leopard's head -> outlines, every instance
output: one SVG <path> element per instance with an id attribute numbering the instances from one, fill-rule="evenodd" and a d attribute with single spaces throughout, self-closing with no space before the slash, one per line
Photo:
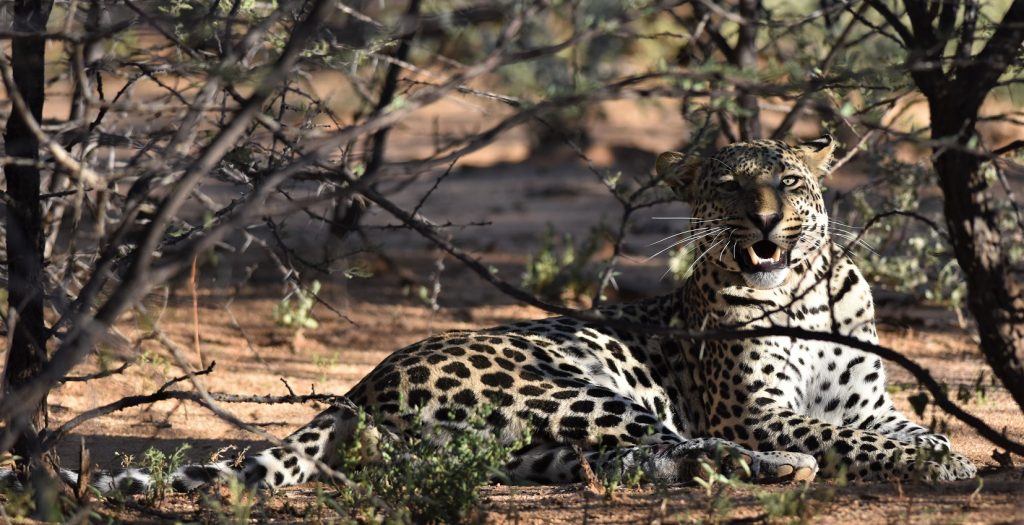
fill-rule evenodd
<path id="1" fill-rule="evenodd" d="M 826 136 L 794 146 L 775 140 L 761 140 L 731 144 L 704 159 L 668 151 L 659 156 L 656 167 L 658 175 L 670 185 L 679 197 L 692 206 L 691 232 L 696 236 L 694 255 L 701 258 L 693 264 L 714 264 L 729 271 L 738 272 L 750 287 L 761 289 L 775 288 L 785 282 L 791 269 L 824 249 L 828 243 L 828 222 L 820 182 L 829 169 L 835 144 L 831 136 Z"/>

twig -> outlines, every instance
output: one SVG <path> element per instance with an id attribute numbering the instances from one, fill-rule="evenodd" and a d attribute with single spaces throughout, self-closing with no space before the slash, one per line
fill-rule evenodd
<path id="1" fill-rule="evenodd" d="M 152 394 L 146 395 L 126 396 L 115 402 L 85 411 L 55 429 L 44 431 L 41 437 L 41 450 L 48 450 L 73 429 L 92 419 L 132 407 L 151 404 L 166 399 L 187 399 L 198 400 L 192 398 L 190 393 L 177 391 L 169 391 L 168 388 L 189 378 L 189 375 L 174 378 L 165 383 Z M 205 375 L 211 373 L 215 363 L 211 363 L 209 367 L 194 374 Z"/>
<path id="2" fill-rule="evenodd" d="M 122 373 L 135 363 L 129 361 L 116 368 L 95 373 L 79 376 L 66 376 L 60 381 L 61 383 L 74 382 L 84 382 L 103 378 Z"/>
<path id="3" fill-rule="evenodd" d="M 198 257 L 193 257 L 189 281 L 189 288 L 192 300 L 193 326 L 193 340 L 195 352 L 199 360 L 200 366 L 206 366 L 206 362 L 203 356 L 200 343 L 199 326 L 198 298 L 197 287 L 197 275 Z"/>
<path id="4" fill-rule="evenodd" d="M 572 448 L 577 458 L 580 467 L 581 473 L 584 483 L 584 489 L 589 490 L 599 496 L 603 496 L 607 493 L 595 474 L 590 464 L 579 445 L 573 443 Z"/>
<path id="5" fill-rule="evenodd" d="M 993 151 L 991 155 L 998 156 L 1014 151 L 1018 149 L 1024 148 L 1024 140 L 1014 140 L 1014 141 L 999 148 Z"/>
<path id="6" fill-rule="evenodd" d="M 164 383 L 161 387 L 157 389 L 156 393 L 159 394 L 165 391 L 172 386 L 186 380 L 186 379 L 191 380 L 195 377 L 207 375 L 213 372 L 216 362 L 213 361 L 205 368 L 201 370 L 187 373 L 184 375 L 176 377 Z M 162 342 L 161 335 L 158 335 L 158 339 Z"/>

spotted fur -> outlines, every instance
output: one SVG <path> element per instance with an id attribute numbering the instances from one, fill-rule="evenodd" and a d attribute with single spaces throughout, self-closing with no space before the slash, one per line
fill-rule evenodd
<path id="1" fill-rule="evenodd" d="M 506 471 L 513 480 L 554 483 L 578 481 L 581 475 L 579 449 L 596 470 L 643 468 L 652 480 L 691 480 L 704 460 L 738 473 L 738 459 L 747 462 L 758 480 L 809 479 L 820 473 L 830 477 L 845 469 L 852 479 L 909 479 L 954 480 L 974 477 L 976 467 L 963 456 L 949 451 L 949 439 L 910 421 L 895 409 L 885 389 L 885 370 L 877 356 L 837 344 L 775 336 L 727 340 L 687 340 L 559 316 L 475 331 L 458 331 L 432 337 L 394 352 L 346 394 L 346 398 L 285 439 L 287 446 L 271 448 L 249 458 L 237 469 L 224 463 L 175 473 L 182 489 L 230 471 L 252 484 L 274 487 L 305 482 L 338 463 L 337 450 L 354 439 L 393 439 L 407 428 L 411 411 L 419 411 L 428 426 L 457 431 L 467 427 L 470 416 L 487 405 L 486 430 L 508 444 L 530 429 L 534 442 L 511 457 Z M 820 183 L 832 157 L 833 143 L 829 136 L 795 147 L 771 139 L 730 145 L 704 160 L 667 152 L 658 159 L 657 170 L 700 219 L 692 228 L 714 226 L 716 234 L 697 238 L 695 253 L 701 255 L 688 279 L 675 293 L 634 303 L 601 307 L 603 317 L 630 323 L 693 330 L 744 330 L 782 326 L 843 334 L 874 344 L 877 340 L 870 286 L 841 247 L 831 242 Z M 360 408 L 375 416 L 375 424 L 357 437 L 356 416 Z M 766 255 L 777 248 L 778 258 L 751 267 L 755 245 Z"/>

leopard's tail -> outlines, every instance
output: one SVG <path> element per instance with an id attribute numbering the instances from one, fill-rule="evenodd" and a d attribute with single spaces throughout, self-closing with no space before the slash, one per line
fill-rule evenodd
<path id="1" fill-rule="evenodd" d="M 245 465 L 238 466 L 232 461 L 221 461 L 216 463 L 184 465 L 163 476 L 161 480 L 156 479 L 151 470 L 146 468 L 129 468 L 118 470 L 92 472 L 88 485 L 102 494 L 118 494 L 128 495 L 148 493 L 161 484 L 169 490 L 180 492 L 188 492 L 213 483 L 227 481 L 231 479 L 245 480 Z M 24 488 L 22 481 L 13 469 L 1 469 L 0 474 L 0 485 L 15 490 L 20 490 Z M 58 472 L 62 481 L 73 486 L 78 485 L 80 473 L 74 470 L 63 468 Z"/>
<path id="2" fill-rule="evenodd" d="M 377 427 L 348 398 L 338 397 L 330 407 L 318 415 L 309 423 L 294 432 L 283 440 L 283 446 L 272 447 L 240 460 L 227 460 L 206 464 L 192 464 L 181 466 L 158 480 L 149 468 L 130 468 L 114 471 L 98 471 L 92 474 L 89 484 L 101 493 L 141 494 L 153 490 L 161 480 L 163 485 L 173 491 L 188 492 L 216 482 L 223 482 L 235 479 L 250 487 L 274 488 L 306 482 L 325 474 L 329 477 L 337 463 L 340 447 L 357 442 L 364 461 L 375 461 L 378 441 L 391 435 L 389 431 Z M 22 486 L 14 470 L 4 469 L 0 471 L 0 485 L 17 488 Z M 62 468 L 59 475 L 66 482 L 77 486 L 80 473 Z"/>

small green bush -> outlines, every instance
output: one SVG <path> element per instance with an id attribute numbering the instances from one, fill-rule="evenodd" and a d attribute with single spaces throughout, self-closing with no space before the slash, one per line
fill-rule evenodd
<path id="1" fill-rule="evenodd" d="M 598 283 L 599 269 L 593 260 L 602 243 L 607 237 L 607 229 L 600 225 L 592 229 L 589 235 L 579 243 L 575 243 L 571 234 L 558 235 L 550 224 L 542 237 L 540 247 L 537 252 L 528 256 L 522 282 L 523 287 L 536 294 L 550 299 L 571 300 L 578 300 L 586 296 L 593 296 Z"/>
<path id="2" fill-rule="evenodd" d="M 313 281 L 308 290 L 301 288 L 285 297 L 274 307 L 273 318 L 278 325 L 298 330 L 307 329 L 315 329 L 319 327 L 319 322 L 312 316 L 312 310 L 316 303 L 316 296 L 322 287 L 319 281 Z"/>
<path id="3" fill-rule="evenodd" d="M 462 428 L 425 427 L 420 417 L 416 418 L 401 439 L 379 441 L 379 461 L 364 464 L 362 446 L 358 439 L 342 450 L 342 468 L 354 486 L 340 485 L 338 494 L 326 502 L 339 512 L 360 521 L 380 523 L 462 522 L 470 518 L 479 497 L 478 487 L 503 476 L 502 469 L 512 452 L 526 445 L 530 438 L 527 434 L 511 444 L 503 444 L 492 434 L 485 430 L 485 420 L 491 409 L 485 408 L 469 417 L 468 424 Z M 386 503 L 390 510 L 375 504 L 374 497 Z M 357 434 L 365 428 L 366 417 L 362 417 Z"/>
<path id="4" fill-rule="evenodd" d="M 191 446 L 183 443 L 176 451 L 169 456 L 157 449 L 151 447 L 144 452 L 141 461 L 141 466 L 148 469 L 151 480 L 151 484 L 146 491 L 147 501 L 154 502 L 163 500 L 172 481 L 170 475 L 183 464 L 185 459 L 185 454 Z"/>

